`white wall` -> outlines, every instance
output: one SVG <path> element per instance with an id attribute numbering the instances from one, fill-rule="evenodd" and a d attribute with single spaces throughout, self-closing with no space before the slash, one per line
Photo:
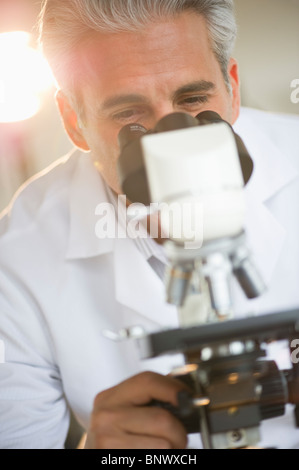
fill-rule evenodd
<path id="1" fill-rule="evenodd" d="M 40 112 L 32 118 L 20 123 L 0 124 L 0 212 L 7 206 L 15 192 L 21 184 L 33 175 L 42 170 L 55 160 L 69 151 L 73 147 L 65 132 L 64 132 L 54 99 L 55 90 L 51 89 L 46 97 L 44 106 Z"/>
<path id="2" fill-rule="evenodd" d="M 299 114 L 299 104 L 292 103 L 290 98 L 291 92 L 290 84 L 293 79 L 299 79 L 299 0 L 235 0 L 235 5 L 239 30 L 238 39 L 235 50 L 235 55 L 238 60 L 240 67 L 242 99 L 244 105 L 271 111 Z"/>

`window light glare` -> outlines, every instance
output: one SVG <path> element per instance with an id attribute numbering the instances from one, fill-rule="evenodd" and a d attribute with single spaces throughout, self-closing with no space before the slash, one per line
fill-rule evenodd
<path id="1" fill-rule="evenodd" d="M 35 115 L 39 110 L 41 106 L 42 93 L 51 87 L 53 80 L 50 68 L 40 52 L 30 47 L 30 34 L 21 30 L 16 32 L 4 33 L 0 34 L 0 122 L 13 122 L 25 120 Z"/>

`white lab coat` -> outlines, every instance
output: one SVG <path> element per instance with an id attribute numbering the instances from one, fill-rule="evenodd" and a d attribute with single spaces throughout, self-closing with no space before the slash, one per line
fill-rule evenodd
<path id="1" fill-rule="evenodd" d="M 150 369 L 167 374 L 182 358 L 173 356 L 143 361 L 139 359 L 138 348 L 133 340 L 115 343 L 103 336 L 104 329 L 115 331 L 135 325 L 141 325 L 149 331 L 177 326 L 177 313 L 175 308 L 165 303 L 163 284 L 133 240 L 128 238 L 100 239 L 95 236 L 95 228 L 98 218 L 94 212 L 98 204 L 107 200 L 107 191 L 103 182 L 87 155 L 77 151 L 72 155 L 61 160 L 22 188 L 0 221 L 0 340 L 5 344 L 5 362 L 0 365 L 0 448 L 62 448 L 69 424 L 69 405 L 83 426 L 87 427 L 95 394 L 142 370 Z M 299 218 L 299 149 L 298 142 L 299 120 L 293 117 L 275 116 L 251 110 L 243 110 L 235 129 L 244 139 L 255 161 L 255 173 L 247 188 L 248 214 L 246 227 L 250 244 L 264 276 L 270 287 L 262 299 L 247 301 L 235 285 L 236 310 L 239 314 L 269 312 L 299 306 Z M 291 424 L 292 417 L 288 415 L 279 420 L 279 426 L 267 423 L 262 425 L 264 444 L 273 446 L 292 447 L 299 445 L 299 433 Z M 276 353 L 283 366 L 286 358 L 279 348 Z"/>

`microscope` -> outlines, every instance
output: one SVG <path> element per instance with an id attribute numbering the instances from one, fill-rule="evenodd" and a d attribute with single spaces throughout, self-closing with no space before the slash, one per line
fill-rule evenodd
<path id="1" fill-rule="evenodd" d="M 178 407 L 156 402 L 149 405 L 165 407 L 182 421 L 188 433 L 200 433 L 204 449 L 230 449 L 256 446 L 260 441 L 260 425 L 262 421 L 283 415 L 287 404 L 294 404 L 295 424 L 299 427 L 299 365 L 294 361 L 290 370 L 280 370 L 275 362 L 267 358 L 266 345 L 273 341 L 288 340 L 291 355 L 293 341 L 299 332 L 299 310 L 271 313 L 256 317 L 236 318 L 232 293 L 232 280 L 236 280 L 239 287 L 250 300 L 265 293 L 266 287 L 253 261 L 244 230 L 245 212 L 244 188 L 253 173 L 253 163 L 243 142 L 230 125 L 215 112 L 205 111 L 195 117 L 182 113 L 173 113 L 160 120 L 154 129 L 148 130 L 137 123 L 124 126 L 119 135 L 121 153 L 118 164 L 119 176 L 124 193 L 131 202 L 138 202 L 150 208 L 153 203 L 158 210 L 165 251 L 168 263 L 165 279 L 166 300 L 178 307 L 179 327 L 142 335 L 137 340 L 141 358 L 146 359 L 168 354 L 182 353 L 184 358 L 184 366 L 172 371 L 172 375 L 186 384 L 191 392 L 180 394 Z"/>

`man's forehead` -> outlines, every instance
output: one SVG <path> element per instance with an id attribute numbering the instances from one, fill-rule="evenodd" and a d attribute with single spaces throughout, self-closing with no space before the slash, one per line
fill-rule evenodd
<path id="1" fill-rule="evenodd" d="M 156 54 L 168 56 L 173 55 L 177 56 L 181 54 L 182 46 L 187 45 L 183 53 L 186 53 L 188 49 L 193 52 L 198 47 L 202 49 L 208 46 L 211 52 L 207 26 L 204 18 L 200 15 L 188 12 L 184 12 L 172 18 L 162 18 L 158 21 L 149 24 L 143 29 L 139 29 L 135 31 L 103 32 L 93 31 L 81 41 L 77 51 L 82 61 L 82 65 L 92 67 L 98 65 L 106 69 L 118 63 L 134 63 L 134 57 L 140 63 L 150 61 Z M 179 49 L 176 45 L 180 45 Z"/>
<path id="2" fill-rule="evenodd" d="M 175 99 L 179 94 L 212 90 L 220 77 L 220 68 L 211 49 L 205 23 L 202 16 L 186 14 L 181 15 L 171 22 L 161 22 L 157 25 L 149 26 L 147 32 L 141 32 L 139 36 L 132 33 L 95 33 L 80 47 L 82 60 L 80 70 L 83 95 L 91 95 L 98 103 L 104 111 L 123 104 L 153 101 L 159 98 Z M 158 30 L 162 34 L 156 34 Z"/>

